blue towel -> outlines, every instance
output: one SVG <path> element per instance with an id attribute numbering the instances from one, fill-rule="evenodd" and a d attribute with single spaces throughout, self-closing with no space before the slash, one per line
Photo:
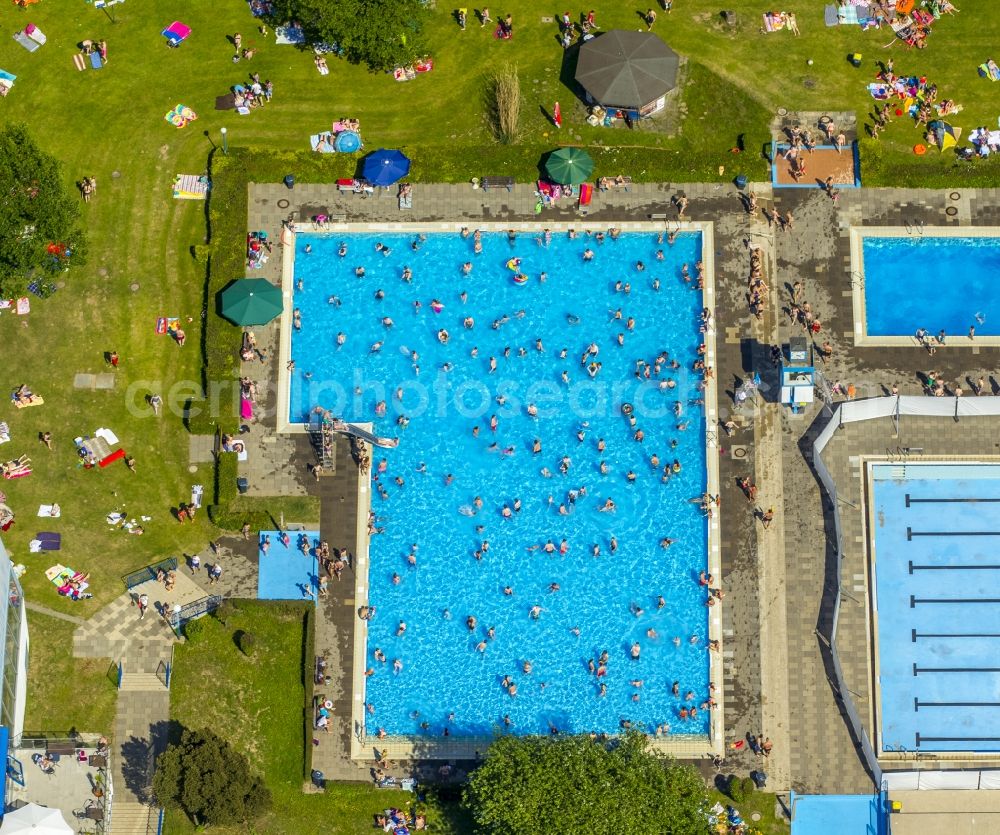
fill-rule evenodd
<path id="1" fill-rule="evenodd" d="M 12 82 L 16 80 L 16 76 L 6 71 L 0 70 L 0 80 L 7 80 Z"/>
<path id="2" fill-rule="evenodd" d="M 102 68 L 103 64 L 99 52 L 95 51 L 90 53 L 90 60 L 91 64 L 94 69 L 98 69 Z"/>

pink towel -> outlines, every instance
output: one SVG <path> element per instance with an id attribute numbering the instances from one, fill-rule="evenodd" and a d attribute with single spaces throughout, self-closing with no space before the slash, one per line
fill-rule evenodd
<path id="1" fill-rule="evenodd" d="M 252 403 L 249 399 L 241 397 L 240 411 L 241 419 L 248 420 L 253 418 L 253 408 Z"/>

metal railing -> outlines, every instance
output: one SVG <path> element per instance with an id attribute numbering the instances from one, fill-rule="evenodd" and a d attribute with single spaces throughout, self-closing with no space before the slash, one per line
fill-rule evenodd
<path id="1" fill-rule="evenodd" d="M 170 658 L 166 661 L 161 660 L 158 664 L 156 671 L 157 676 L 168 690 L 169 690 L 173 664 L 174 644 L 170 644 Z"/>
<path id="2" fill-rule="evenodd" d="M 130 574 L 126 575 L 123 579 L 128 590 L 147 581 L 155 579 L 158 571 L 168 572 L 172 570 L 176 570 L 178 566 L 178 561 L 176 557 L 171 557 L 154 564 L 149 565 Z"/>
<path id="3" fill-rule="evenodd" d="M 214 611 L 226 599 L 221 595 L 214 595 L 198 599 L 184 606 L 179 611 L 170 613 L 169 623 L 176 633 L 180 634 L 181 627 L 189 621 Z"/>

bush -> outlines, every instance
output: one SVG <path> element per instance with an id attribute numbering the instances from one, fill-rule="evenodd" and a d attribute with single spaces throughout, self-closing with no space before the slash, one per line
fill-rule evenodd
<path id="1" fill-rule="evenodd" d="M 507 62 L 490 71 L 486 78 L 485 101 L 489 125 L 496 141 L 503 145 L 511 145 L 517 142 L 519 134 L 519 121 L 522 104 L 520 83 L 516 64 Z"/>
<path id="2" fill-rule="evenodd" d="M 190 643 L 195 644 L 204 637 L 206 627 L 200 618 L 185 622 L 183 629 L 184 638 Z"/>
<path id="3" fill-rule="evenodd" d="M 752 796 L 756 789 L 756 785 L 750 777 L 744 777 L 741 782 L 742 792 L 746 801 Z"/>
<path id="4" fill-rule="evenodd" d="M 254 654 L 256 647 L 256 638 L 252 633 L 246 632 L 240 632 L 237 637 L 237 643 L 242 653 L 249 657 Z"/>
<path id="5" fill-rule="evenodd" d="M 226 599 L 221 602 L 216 608 L 213 613 L 215 619 L 224 626 L 227 625 L 229 619 L 233 617 L 239 609 L 233 601 Z"/>
<path id="6" fill-rule="evenodd" d="M 727 793 L 732 800 L 736 803 L 741 803 L 745 801 L 748 795 L 745 785 L 746 782 L 750 782 L 751 786 L 754 784 L 747 778 L 745 779 L 733 774 L 728 781 Z"/>

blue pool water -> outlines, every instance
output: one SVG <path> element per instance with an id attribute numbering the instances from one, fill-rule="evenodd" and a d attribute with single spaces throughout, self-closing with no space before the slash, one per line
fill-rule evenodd
<path id="1" fill-rule="evenodd" d="M 1000 665 L 996 661 L 1000 644 L 1000 596 L 996 592 L 1000 561 L 996 556 L 1000 537 L 1000 465 L 909 465 L 881 465 L 873 467 L 873 507 L 881 702 L 881 728 L 884 748 L 938 751 L 1000 751 Z"/>
<path id="2" fill-rule="evenodd" d="M 318 591 L 318 563 L 316 551 L 319 541 L 319 531 L 288 532 L 289 542 L 288 547 L 280 540 L 281 532 L 277 530 L 259 531 L 258 538 L 258 598 L 263 599 L 296 600 L 316 598 Z M 308 554 L 303 553 L 300 546 L 304 538 L 309 547 Z M 262 546 L 266 538 L 270 544 L 266 549 Z"/>
<path id="3" fill-rule="evenodd" d="M 934 336 L 942 329 L 956 341 L 968 339 L 969 326 L 975 326 L 977 336 L 1000 335 L 1000 293 L 995 276 L 1000 273 L 1000 237 L 863 237 L 863 247 L 867 333 L 873 336 L 911 336 L 921 327 Z"/>
<path id="4" fill-rule="evenodd" d="M 707 733 L 707 710 L 693 720 L 677 717 L 681 707 L 699 706 L 708 698 L 707 607 L 697 576 L 706 569 L 706 523 L 695 501 L 705 490 L 704 422 L 698 373 L 694 373 L 702 295 L 680 279 L 683 262 L 694 277 L 701 236 L 680 235 L 672 247 L 645 233 L 604 241 L 557 234 L 546 247 L 526 232 L 511 246 L 505 234 L 483 234 L 483 254 L 473 254 L 473 241 L 456 233 L 430 235 L 415 253 L 412 235 L 298 236 L 294 305 L 302 311 L 302 330 L 293 334 L 294 373 L 290 419 L 300 422 L 317 403 L 350 420 L 374 421 L 378 435 L 400 437 L 398 448 L 373 450 L 373 508 L 380 533 L 371 539 L 370 600 L 378 609 L 369 631 L 368 728 L 393 734 L 486 735 L 508 715 L 515 733 L 570 731 L 616 732 L 624 719 L 651 729 L 668 723 L 672 733 Z M 680 362 L 645 381 L 635 377 L 637 359 L 651 363 L 662 350 Z M 601 368 L 591 380 L 580 356 L 595 341 Z M 645 442 L 638 443 L 620 408 L 631 403 Z M 598 679 L 586 667 L 607 649 L 607 674 Z M 516 284 L 506 261 L 520 256 L 527 284 Z M 567 540 L 566 555 L 546 553 L 538 546 Z M 663 484 L 660 471 L 678 458 L 681 471 Z M 500 687 L 505 674 L 518 686 L 516 698 Z M 507 520 L 500 509 L 520 499 L 520 510 Z M 614 292 L 615 281 L 631 282 L 631 294 Z M 614 513 L 597 510 L 610 497 L 618 506 Z M 389 258 L 375 252 L 376 241 L 391 247 Z M 562 456 L 570 457 L 568 475 L 559 473 Z M 629 658 L 634 642 L 641 646 L 641 660 Z M 667 551 L 658 544 L 664 536 L 677 540 Z M 349 245 L 346 257 L 336 255 L 342 239 Z M 543 607 L 537 621 L 528 615 L 534 605 Z M 413 272 L 409 284 L 400 277 L 407 265 Z M 395 635 L 400 619 L 408 626 L 404 636 Z M 460 268 L 468 260 L 475 265 L 467 277 Z M 416 544 L 416 568 L 406 558 Z"/>

